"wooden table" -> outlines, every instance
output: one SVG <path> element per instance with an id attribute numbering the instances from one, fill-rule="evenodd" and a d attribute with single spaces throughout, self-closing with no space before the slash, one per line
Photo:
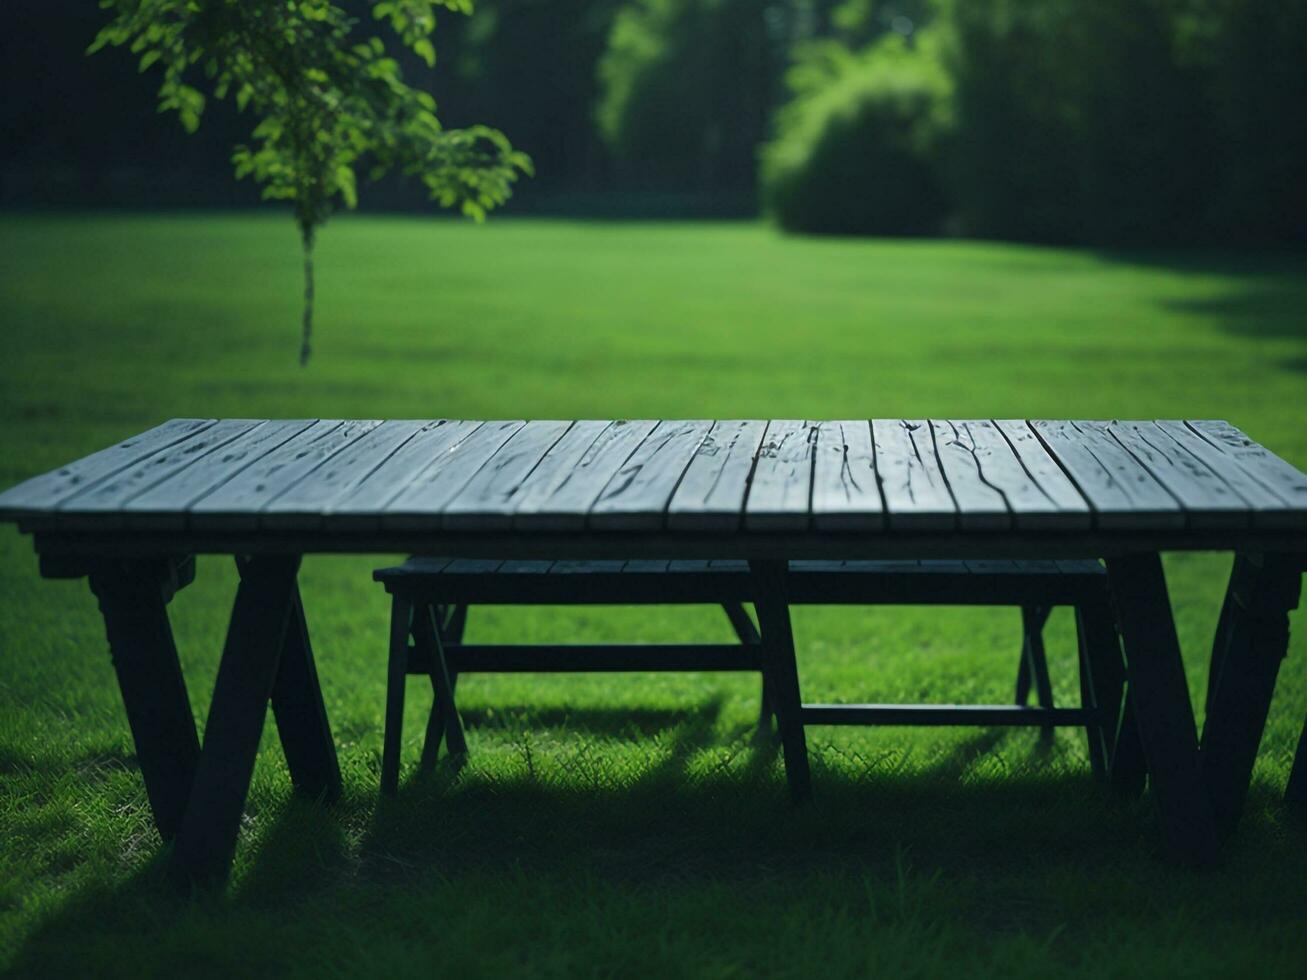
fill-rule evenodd
<path id="1" fill-rule="evenodd" d="M 1170 854 L 1187 862 L 1209 862 L 1238 819 L 1288 635 L 1288 612 L 1296 607 L 1307 540 L 1307 476 L 1224 422 L 918 421 L 392 421 L 179 419 L 0 494 L 0 516 L 32 534 L 47 577 L 87 577 L 99 602 L 156 824 L 165 838 L 175 838 L 174 866 L 187 877 L 222 877 L 229 865 L 269 700 L 296 787 L 328 800 L 340 793 L 339 772 L 296 582 L 301 556 L 308 553 L 409 552 L 500 558 L 748 559 L 788 770 L 806 787 L 804 724 L 822 722 L 801 707 L 786 597 L 787 559 L 1104 559 L 1125 649 L 1129 692 L 1113 762 L 1116 779 L 1141 785 L 1146 766 Z M 198 553 L 235 555 L 241 576 L 201 748 L 164 606 L 190 580 Z M 1162 550 L 1228 550 L 1236 556 L 1216 641 L 1200 748 L 1160 560 Z"/>

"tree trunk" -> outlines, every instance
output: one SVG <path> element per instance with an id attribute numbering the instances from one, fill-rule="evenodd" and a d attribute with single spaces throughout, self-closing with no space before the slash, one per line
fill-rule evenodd
<path id="1" fill-rule="evenodd" d="M 300 355 L 300 367 L 306 367 L 310 359 L 314 300 L 314 280 L 313 259 L 314 233 L 312 228 L 301 226 L 301 233 L 303 252 L 304 292 L 304 304 L 302 322 L 302 341 Z"/>

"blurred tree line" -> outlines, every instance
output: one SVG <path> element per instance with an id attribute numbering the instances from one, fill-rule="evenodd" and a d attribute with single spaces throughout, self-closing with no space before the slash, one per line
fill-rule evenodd
<path id="1" fill-rule="evenodd" d="M 472 18 L 446 17 L 437 24 L 435 69 L 413 58 L 403 64 L 406 80 L 431 90 L 448 125 L 481 120 L 502 129 L 535 160 L 537 177 L 521 185 L 513 208 L 577 213 L 748 214 L 763 209 L 787 229 L 824 233 L 960 234 L 1100 244 L 1205 241 L 1280 243 L 1307 241 L 1307 0 L 479 0 Z M 188 140 L 170 119 L 153 116 L 153 81 L 124 60 L 81 56 L 103 17 L 88 0 L 7 0 L 0 11 L 1 124 L 0 203 L 244 203 L 251 193 L 230 179 L 227 147 L 248 136 L 248 122 L 227 108 L 212 110 L 207 130 Z M 366 191 L 371 206 L 416 207 L 420 202 L 396 183 Z"/>

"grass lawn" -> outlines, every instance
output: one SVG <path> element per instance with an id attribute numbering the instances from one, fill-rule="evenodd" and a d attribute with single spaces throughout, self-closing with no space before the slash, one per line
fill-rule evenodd
<path id="1" fill-rule="evenodd" d="M 1164 868 L 1150 801 L 1110 801 L 1090 780 L 1081 736 L 1066 730 L 1045 750 L 1032 732 L 810 729 L 816 802 L 792 809 L 774 750 L 750 743 L 756 682 L 734 676 L 472 677 L 460 686 L 473 758 L 463 773 L 413 778 L 428 693 L 412 684 L 401 797 L 378 805 L 387 603 L 367 575 L 378 559 L 307 559 L 302 586 L 347 789 L 330 811 L 292 798 L 271 723 L 265 733 L 232 882 L 226 894 L 184 902 L 169 893 L 94 600 L 83 582 L 41 582 L 29 541 L 0 527 L 0 970 L 46 975 L 301 974 L 404 976 L 919 975 L 1300 975 L 1307 957 L 1307 828 L 1279 803 L 1307 700 L 1307 629 L 1300 627 L 1283 669 L 1245 818 L 1218 871 L 1202 874 Z M 1307 467 L 1307 257 L 1105 253 L 974 243 L 793 240 L 753 225 L 618 225 L 500 220 L 483 227 L 445 221 L 357 218 L 336 220 L 321 237 L 318 353 L 308 371 L 296 367 L 299 285 L 295 230 L 284 216 L 0 216 L 0 487 L 173 416 L 492 417 L 1223 417 Z M 798 609 L 794 618 L 807 700 L 1002 701 L 1009 697 L 1019 640 L 1017 611 Z M 470 638 L 728 639 L 726 620 L 711 608 L 648 610 L 482 610 L 471 617 Z M 195 714 L 203 722 L 234 585 L 232 567 L 202 558 L 199 579 L 171 607 Z M 1228 558 L 1182 554 L 1166 564 L 1194 695 L 1200 696 Z M 1069 704 L 1077 692 L 1069 615 L 1060 610 L 1048 628 L 1057 697 Z"/>

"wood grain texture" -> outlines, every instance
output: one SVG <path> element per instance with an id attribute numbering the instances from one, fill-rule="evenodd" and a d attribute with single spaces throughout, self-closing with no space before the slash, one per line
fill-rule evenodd
<path id="1" fill-rule="evenodd" d="M 591 509 L 588 521 L 591 527 L 602 530 L 655 530 L 664 527 L 669 502 L 689 464 L 712 427 L 710 420 L 662 421 L 631 455 L 600 493 Z"/>
<path id="2" fill-rule="evenodd" d="M 474 530 L 480 528 L 506 528 L 510 526 L 517 499 L 527 479 L 574 423 L 562 421 L 530 421 L 515 433 L 452 499 L 443 511 L 442 525 L 449 530 Z"/>
<path id="3" fill-rule="evenodd" d="M 450 501 L 525 423 L 520 420 L 486 422 L 451 448 L 407 484 L 382 510 L 382 526 L 403 529 L 431 529 L 440 527 L 440 514 Z"/>
<path id="4" fill-rule="evenodd" d="M 766 430 L 766 422 L 759 420 L 717 421 L 697 450 L 672 498 L 668 508 L 668 526 L 673 529 L 692 530 L 733 531 L 739 528 L 755 458 Z"/>
<path id="5" fill-rule="evenodd" d="M 260 513 L 267 504 L 318 468 L 325 461 L 380 424 L 377 420 L 355 421 L 319 420 L 190 506 L 187 523 L 189 527 L 210 530 L 250 529 L 258 526 Z"/>
<path id="6" fill-rule="evenodd" d="M 1127 530 L 1151 528 L 1170 529 L 1186 527 L 1185 516 L 1180 504 L 1121 444 L 1099 428 L 1069 421 L 1035 420 L 1031 424 L 1034 431 L 1092 506 L 1095 525 L 1104 529 Z"/>
<path id="7" fill-rule="evenodd" d="M 1307 516 L 1307 475 L 1250 438 L 1228 422 L 1203 420 L 1187 422 L 1190 429 L 1237 464 L 1243 472 L 1281 499 L 1290 507 L 1296 509 L 1296 515 L 1282 514 L 1283 523 L 1276 526 L 1304 527 Z"/>
<path id="8" fill-rule="evenodd" d="M 1307 476 L 1227 423 L 1207 421 L 834 420 L 543 421 L 208 420 L 183 418 L 26 482 L 0 496 L 0 515 L 42 535 L 134 532 L 241 533 L 264 529 L 281 535 L 326 532 L 333 537 L 303 542 L 309 551 L 345 543 L 336 533 L 381 532 L 655 531 L 718 536 L 719 555 L 742 555 L 750 531 L 864 534 L 865 555 L 913 557 L 894 545 L 916 534 L 1009 530 L 1040 535 L 1093 531 L 1162 534 L 1178 548 L 1196 547 L 1217 532 L 1249 532 L 1238 547 L 1267 548 L 1267 534 L 1307 531 Z M 859 556 L 856 551 L 823 545 L 808 553 Z M 692 537 L 670 551 L 684 555 Z"/>
<path id="9" fill-rule="evenodd" d="M 871 423 L 867 420 L 821 422 L 818 429 L 811 504 L 813 526 L 820 530 L 863 531 L 881 529 L 885 523 L 885 509 L 877 475 Z"/>
<path id="10" fill-rule="evenodd" d="M 1186 520 L 1190 527 L 1245 527 L 1251 524 L 1251 511 L 1248 503 L 1215 471 L 1159 429 L 1153 421 L 1114 421 L 1105 426 L 1100 423 L 1084 423 L 1101 432 L 1108 432 L 1158 480 L 1180 503 L 1187 513 Z"/>
<path id="11" fill-rule="evenodd" d="M 328 458 L 306 478 L 295 483 L 264 507 L 260 519 L 263 526 L 273 529 L 314 529 L 322 526 L 324 513 L 334 501 L 344 497 L 361 484 L 402 446 L 422 429 L 424 423 L 419 421 L 394 420 L 381 423 Z"/>
<path id="12" fill-rule="evenodd" d="M 127 525 L 131 527 L 164 529 L 185 527 L 188 508 L 198 500 L 217 489 L 312 425 L 314 420 L 272 420 L 257 426 L 223 446 L 220 451 L 209 455 L 127 502 L 123 508 Z"/>
<path id="13" fill-rule="evenodd" d="M 754 530 L 800 530 L 809 527 L 811 515 L 811 494 L 818 424 L 810 421 L 774 420 L 769 423 L 757 456 L 745 507 L 745 527 Z"/>
<path id="14" fill-rule="evenodd" d="M 652 420 L 616 421 L 605 427 L 560 479 L 545 493 L 532 493 L 530 498 L 520 502 L 514 515 L 513 527 L 536 530 L 576 530 L 585 527 L 587 514 L 600 493 L 658 423 Z"/>
<path id="15" fill-rule="evenodd" d="M 13 520 L 36 512 L 51 510 L 65 499 L 144 461 L 159 451 L 174 447 L 202 432 L 216 423 L 214 419 L 186 419 L 170 420 L 144 432 L 52 471 L 33 477 L 0 494 L 0 518 Z"/>
<path id="16" fill-rule="evenodd" d="M 260 424 L 262 420 L 222 420 L 189 438 L 161 450 L 123 471 L 67 498 L 57 507 L 61 514 L 61 526 L 73 528 L 93 526 L 120 526 L 124 524 L 124 508 L 129 501 L 184 470 L 206 461 L 215 452 Z"/>
<path id="17" fill-rule="evenodd" d="M 324 525 L 331 530 L 359 530 L 379 527 L 383 508 L 423 472 L 436 465 L 462 441 L 478 429 L 482 423 L 469 420 L 435 420 L 426 424 L 362 481 L 328 506 L 324 514 Z"/>
<path id="18" fill-rule="evenodd" d="M 1002 530 L 1012 526 L 1012 515 L 1004 493 L 996 480 L 1016 489 L 1025 476 L 1004 440 L 998 437 L 1002 447 L 993 445 L 996 432 L 987 433 L 980 428 L 981 423 L 953 422 L 945 420 L 932 420 L 930 425 L 936 452 L 941 468 L 958 509 L 958 523 L 960 528 L 982 530 Z M 983 440 L 979 445 L 976 436 Z"/>
<path id="19" fill-rule="evenodd" d="M 1087 529 L 1092 523 L 1090 505 L 1025 420 L 994 420 L 993 424 L 1008 442 L 1026 472 L 1042 494 L 1055 506 L 1056 518 L 1050 512 L 1040 511 L 1032 505 L 1014 509 L 1017 527 L 1039 528 L 1050 527 L 1074 529 Z"/>
<path id="20" fill-rule="evenodd" d="M 1155 424 L 1162 432 L 1215 473 L 1248 504 L 1252 526 L 1262 528 L 1284 528 L 1307 527 L 1307 516 L 1297 510 L 1276 490 L 1260 481 L 1234 459 L 1181 420 L 1159 420 Z"/>
<path id="21" fill-rule="evenodd" d="M 957 508 L 937 459 L 928 422 L 919 420 L 878 419 L 871 422 L 876 454 L 876 464 L 887 513 L 888 527 L 900 530 L 935 530 L 956 528 L 958 519 Z"/>
<path id="22" fill-rule="evenodd" d="M 575 470 L 603 434 L 618 423 L 601 420 L 581 420 L 574 423 L 525 477 L 513 496 L 511 504 L 511 522 L 516 526 L 521 519 L 528 527 L 533 518 L 541 516 L 541 510 L 563 486 L 571 481 Z"/>

